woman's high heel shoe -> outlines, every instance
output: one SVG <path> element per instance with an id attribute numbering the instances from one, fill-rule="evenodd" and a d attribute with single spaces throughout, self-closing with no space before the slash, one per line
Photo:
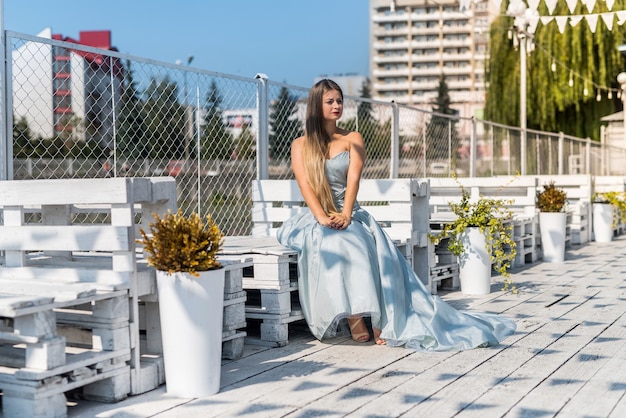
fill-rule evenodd
<path id="1" fill-rule="evenodd" d="M 350 328 L 351 335 L 353 340 L 360 343 L 364 343 L 370 340 L 370 336 L 367 327 L 362 317 L 349 317 L 348 321 Z"/>

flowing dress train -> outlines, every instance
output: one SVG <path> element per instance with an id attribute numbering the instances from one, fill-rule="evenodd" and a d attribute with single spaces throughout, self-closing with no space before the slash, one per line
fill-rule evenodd
<path id="1" fill-rule="evenodd" d="M 391 346 L 403 345 L 414 350 L 460 350 L 495 345 L 514 332 L 517 326 L 511 318 L 495 314 L 462 312 L 453 308 L 439 297 L 430 293 L 394 244 L 371 215 L 355 202 L 351 224 L 344 230 L 337 230 L 321 226 L 310 212 L 306 211 L 291 218 L 282 225 L 277 234 L 280 243 L 298 252 L 299 289 L 301 306 L 308 325 L 314 336 L 320 340 L 347 334 L 346 317 L 358 314 L 371 317 L 372 326 L 382 330 L 381 337 Z M 345 193 L 350 152 L 346 151 L 326 161 L 326 175 L 329 181 L 337 208 L 341 210 Z"/>

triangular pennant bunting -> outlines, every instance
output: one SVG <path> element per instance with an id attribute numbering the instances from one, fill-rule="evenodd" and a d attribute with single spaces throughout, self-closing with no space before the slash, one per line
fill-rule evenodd
<path id="1" fill-rule="evenodd" d="M 568 16 L 556 16 L 555 19 L 560 33 L 563 34 L 568 20 Z"/>
<path id="2" fill-rule="evenodd" d="M 585 18 L 587 22 L 592 33 L 595 33 L 596 31 L 597 23 L 598 19 L 598 15 L 595 15 L 591 14 L 589 15 L 585 15 Z"/>
<path id="3" fill-rule="evenodd" d="M 609 31 L 611 31 L 613 26 L 614 14 L 613 12 L 606 12 L 608 13 L 603 13 L 600 15 L 602 18 Z"/>
<path id="4" fill-rule="evenodd" d="M 595 6 L 596 0 L 583 0 L 583 4 L 585 4 L 589 13 L 593 13 L 593 10 Z"/>
<path id="5" fill-rule="evenodd" d="M 575 11 L 576 7 L 578 3 L 578 0 L 566 0 L 566 3 L 571 14 L 573 14 Z"/>
<path id="6" fill-rule="evenodd" d="M 545 0 L 546 5 L 549 13 L 551 16 L 556 6 L 558 0 Z"/>
<path id="7" fill-rule="evenodd" d="M 573 15 L 571 16 L 570 17 L 570 26 L 574 27 L 582 20 L 583 16 L 581 15 Z"/>
<path id="8" fill-rule="evenodd" d="M 530 9 L 534 10 L 538 10 L 539 5 L 540 1 L 541 0 L 527 0 L 528 6 Z"/>
<path id="9" fill-rule="evenodd" d="M 541 15 L 540 20 L 544 26 L 550 23 L 554 18 L 551 16 L 542 16 Z"/>
<path id="10" fill-rule="evenodd" d="M 613 6 L 614 4 L 614 0 L 605 0 L 606 5 L 608 10 L 611 11 L 612 11 Z"/>
<path id="11" fill-rule="evenodd" d="M 532 34 L 534 34 L 538 25 L 539 20 L 539 16 L 532 16 L 527 19 L 528 23 L 528 26 L 527 31 Z"/>
<path id="12" fill-rule="evenodd" d="M 626 10 L 622 10 L 617 12 L 616 13 L 618 20 L 618 25 L 623 25 L 626 21 Z"/>

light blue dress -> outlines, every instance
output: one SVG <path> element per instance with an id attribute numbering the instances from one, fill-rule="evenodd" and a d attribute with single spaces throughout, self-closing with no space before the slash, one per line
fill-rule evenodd
<path id="1" fill-rule="evenodd" d="M 304 316 L 313 335 L 320 340 L 348 334 L 346 317 L 359 314 L 371 317 L 371 325 L 382 330 L 381 337 L 391 346 L 403 345 L 414 350 L 460 350 L 495 345 L 514 332 L 517 325 L 509 318 L 493 314 L 460 312 L 429 292 L 390 239 L 371 215 L 355 203 L 351 224 L 344 230 L 337 230 L 321 226 L 308 210 L 289 219 L 278 231 L 277 238 L 281 244 L 298 251 L 299 291 Z M 350 152 L 346 151 L 326 161 L 326 172 L 337 208 L 341 210 L 345 193 Z"/>

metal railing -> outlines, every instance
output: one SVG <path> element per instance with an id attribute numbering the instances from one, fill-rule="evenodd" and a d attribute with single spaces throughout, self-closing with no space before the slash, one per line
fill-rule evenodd
<path id="1" fill-rule="evenodd" d="M 179 207 L 186 212 L 210 213 L 227 235 L 247 235 L 250 231 L 250 183 L 254 178 L 292 178 L 289 153 L 291 140 L 303 133 L 307 89 L 273 81 L 262 74 L 247 78 L 157 61 L 76 44 L 5 31 L 6 66 L 3 70 L 5 108 L 2 114 L 5 129 L 0 150 L 0 178 L 9 179 L 171 175 L 176 178 Z M 608 174 L 608 157 L 623 156 L 625 150 L 608 148 L 595 141 L 558 134 L 528 130 L 526 152 L 520 151 L 520 129 L 481 120 L 444 115 L 394 103 L 346 96 L 341 126 L 360 131 L 366 142 L 367 158 L 363 174 L 365 178 L 460 176 L 487 176 L 516 174 L 521 171 L 521 156 L 526 155 L 526 174 Z"/>

